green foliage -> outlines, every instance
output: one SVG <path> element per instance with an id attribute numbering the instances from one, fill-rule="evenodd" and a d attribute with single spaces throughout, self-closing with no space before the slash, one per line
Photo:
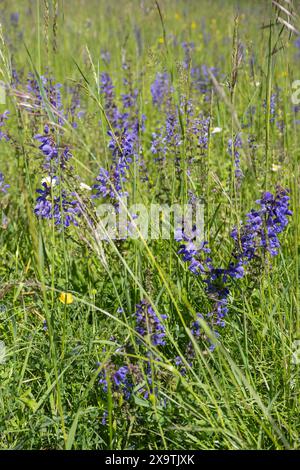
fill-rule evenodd
<path id="1" fill-rule="evenodd" d="M 129 190 L 131 201 L 149 206 L 151 202 L 172 204 L 187 197 L 188 186 L 205 199 L 205 219 L 207 236 L 215 258 L 223 266 L 234 247 L 228 233 L 252 208 L 264 189 L 273 191 L 276 184 L 290 188 L 293 216 L 281 239 L 282 248 L 278 257 L 235 285 L 230 297 L 229 312 L 219 345 L 212 354 L 204 344 L 193 340 L 195 356 L 191 366 L 185 355 L 190 333 L 189 327 L 197 312 L 208 312 L 209 306 L 203 283 L 189 272 L 177 254 L 178 243 L 167 240 L 135 240 L 97 245 L 86 229 L 73 227 L 65 232 L 56 230 L 53 224 L 38 220 L 33 211 L 38 187 L 42 178 L 41 155 L 33 136 L 42 131 L 43 117 L 33 122 L 20 106 L 17 98 L 12 92 L 0 110 L 10 109 L 11 115 L 8 128 L 13 138 L 10 142 L 1 141 L 1 170 L 10 186 L 7 194 L 0 193 L 0 278 L 0 338 L 7 347 L 6 362 L 0 365 L 0 449 L 299 449 L 299 364 L 292 364 L 293 344 L 300 337 L 299 304 L 299 133 L 291 103 L 291 83 L 298 78 L 299 60 L 292 35 L 278 26 L 267 27 L 273 14 L 264 1 L 239 2 L 239 18 L 235 20 L 234 2 L 214 1 L 161 1 L 161 19 L 154 2 L 117 1 L 21 2 L 4 0 L 0 6 L 3 11 L 2 33 L 5 42 L 0 55 L 0 79 L 8 83 L 12 68 L 42 75 L 48 69 L 59 83 L 78 85 L 84 98 L 85 116 L 75 129 L 66 122 L 63 135 L 72 150 L 74 173 L 82 176 L 86 184 L 92 185 L 99 168 L 109 161 L 106 135 L 107 127 L 98 85 L 99 73 L 108 70 L 115 83 L 117 97 L 123 92 L 122 56 L 129 62 L 134 82 L 140 89 L 140 110 L 148 116 L 144 140 L 149 181 L 142 182 L 137 168 L 131 167 Z M 175 100 L 189 92 L 189 78 L 183 67 L 182 41 L 195 42 L 195 62 L 222 68 L 209 107 L 200 96 L 196 108 L 211 115 L 213 127 L 223 129 L 210 142 L 206 157 L 201 156 L 194 141 L 182 151 L 180 176 L 176 175 L 170 156 L 164 172 L 158 169 L 151 153 L 151 136 L 157 126 L 159 117 L 151 104 L 150 86 L 157 72 L 168 71 L 172 76 Z M 143 343 L 135 330 L 134 306 L 146 297 L 159 314 L 167 314 L 165 347 L 154 347 L 146 336 Z M 100 367 L 109 368 L 112 357 L 117 365 L 134 364 L 141 372 L 140 382 L 134 384 L 133 395 L 129 401 L 111 388 L 106 395 L 98 384 Z M 255 155 L 247 145 L 242 151 L 244 178 L 240 189 L 235 184 L 233 162 L 227 151 L 227 142 L 237 132 L 239 124 L 243 134 L 255 136 Z M 279 87 L 278 118 L 284 121 L 284 130 L 278 128 L 263 105 Z M 155 394 L 141 393 L 141 386 L 146 390 L 145 371 L 150 356 Z M 187 182 L 183 176 L 190 155 L 196 157 Z M 62 292 L 72 293 L 73 302 L 65 305 L 59 299 Z M 244 47 L 244 61 L 239 65 L 237 36 Z M 186 375 L 173 362 L 177 355 L 185 361 Z M 102 50 L 110 50 L 111 62 L 106 66 L 100 56 Z M 18 27 L 13 26 L 9 16 L 14 12 L 20 13 Z M 249 109 L 254 106 L 257 112 L 247 128 Z M 44 112 L 50 122 L 53 118 L 49 105 Z M 183 136 L 186 132 L 184 115 L 180 122 Z M 102 424 L 103 412 L 107 412 L 106 424 Z M 137 30 L 141 33 L 141 46 L 137 39 Z M 252 53 L 256 62 L 251 66 Z"/>

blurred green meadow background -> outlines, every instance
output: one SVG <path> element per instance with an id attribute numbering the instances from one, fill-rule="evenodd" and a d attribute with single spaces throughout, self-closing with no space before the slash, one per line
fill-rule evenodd
<path id="1" fill-rule="evenodd" d="M 299 138 L 300 122 L 296 80 L 300 80 L 299 4 L 285 1 L 238 1 L 62 0 L 0 0 L 0 81 L 5 99 L 0 105 L 0 278 L 0 449 L 299 449 L 299 351 L 300 337 L 299 308 Z M 119 194 L 127 194 L 130 204 L 183 204 L 189 201 L 203 201 L 205 238 L 214 267 L 205 259 L 209 274 L 190 269 L 190 257 L 201 263 L 203 252 L 192 253 L 177 240 L 135 238 L 99 240 L 97 207 L 108 201 L 117 206 Z M 247 215 L 267 194 L 277 195 L 278 208 L 287 194 L 292 212 L 278 237 L 280 244 L 271 254 L 263 229 L 247 225 Z M 248 229 L 255 238 L 253 256 L 243 254 L 243 275 L 224 274 L 224 270 L 237 260 Z M 231 234 L 238 226 L 236 240 Z"/>

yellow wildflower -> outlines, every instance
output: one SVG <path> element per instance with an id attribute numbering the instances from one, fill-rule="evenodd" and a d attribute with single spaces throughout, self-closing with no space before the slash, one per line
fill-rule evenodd
<path id="1" fill-rule="evenodd" d="M 70 304 L 73 303 L 74 300 L 72 294 L 70 293 L 66 293 L 62 292 L 60 295 L 59 299 L 62 303 L 66 304 Z"/>

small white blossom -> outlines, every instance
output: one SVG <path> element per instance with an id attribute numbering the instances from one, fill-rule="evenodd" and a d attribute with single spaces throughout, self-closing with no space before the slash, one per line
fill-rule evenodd
<path id="1" fill-rule="evenodd" d="M 90 191 L 93 189 L 88 185 L 82 182 L 80 184 L 80 188 L 83 189 Z"/>
<path id="2" fill-rule="evenodd" d="M 218 127 L 216 127 L 212 130 L 211 134 L 214 134 L 222 132 L 222 128 Z"/>
<path id="3" fill-rule="evenodd" d="M 279 171 L 281 169 L 281 165 L 273 164 L 272 167 L 272 171 L 275 172 Z"/>
<path id="4" fill-rule="evenodd" d="M 46 176 L 48 177 L 43 178 L 41 182 L 43 184 L 44 182 L 47 186 L 51 186 L 52 187 L 56 185 L 56 181 L 57 182 L 55 177 L 53 178 L 49 177 L 51 176 Z"/>

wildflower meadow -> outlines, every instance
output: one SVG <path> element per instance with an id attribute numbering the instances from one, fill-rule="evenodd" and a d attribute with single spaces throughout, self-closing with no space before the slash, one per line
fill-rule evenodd
<path id="1" fill-rule="evenodd" d="M 292 450 L 300 448 L 299 184 L 300 138 L 300 3 L 289 0 L 110 0 L 0 0 L 0 438 L 0 450 Z"/>

